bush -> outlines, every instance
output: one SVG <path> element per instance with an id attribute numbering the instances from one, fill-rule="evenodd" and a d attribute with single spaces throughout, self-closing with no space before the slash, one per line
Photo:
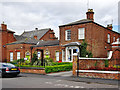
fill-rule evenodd
<path id="1" fill-rule="evenodd" d="M 105 67 L 108 67 L 109 65 L 109 64 L 108 60 L 105 60 Z"/>
<path id="2" fill-rule="evenodd" d="M 67 62 L 62 62 L 60 63 L 56 62 L 52 62 L 52 66 L 57 65 L 63 65 L 67 64 L 71 64 L 73 63 Z"/>
<path id="3" fill-rule="evenodd" d="M 35 61 L 39 61 L 38 60 L 36 53 L 33 53 L 33 58 L 32 56 L 31 63 L 29 64 L 33 65 Z"/>
<path id="4" fill-rule="evenodd" d="M 16 65 L 14 66 L 21 67 L 39 67 L 44 68 L 44 66 L 40 66 L 32 65 Z"/>
<path id="5" fill-rule="evenodd" d="M 17 64 L 18 64 L 17 60 L 14 60 L 9 63 L 16 65 Z"/>
<path id="6" fill-rule="evenodd" d="M 45 66 L 52 66 L 53 60 L 54 59 L 49 58 L 45 58 Z"/>
<path id="7" fill-rule="evenodd" d="M 70 65 L 60 65 L 50 66 L 46 66 L 45 68 L 45 72 L 48 73 L 55 72 L 64 71 L 68 71 L 72 70 L 72 64 L 68 64 Z"/>

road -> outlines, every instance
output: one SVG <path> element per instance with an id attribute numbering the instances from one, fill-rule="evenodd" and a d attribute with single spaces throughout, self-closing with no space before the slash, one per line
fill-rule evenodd
<path id="1" fill-rule="evenodd" d="M 21 74 L 17 77 L 11 78 L 0 78 L 1 81 L 2 79 L 2 88 L 118 88 L 118 85 L 103 84 L 95 83 L 80 82 L 74 81 L 67 79 L 67 77 L 51 76 L 46 75 L 32 74 Z"/>

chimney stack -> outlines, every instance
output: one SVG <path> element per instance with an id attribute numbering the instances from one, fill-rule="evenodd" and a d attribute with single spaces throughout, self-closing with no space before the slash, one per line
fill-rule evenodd
<path id="1" fill-rule="evenodd" d="M 7 30 L 7 26 L 8 25 L 4 24 L 4 21 L 1 25 L 1 29 L 3 30 Z"/>
<path id="2" fill-rule="evenodd" d="M 111 31 L 113 27 L 112 24 L 111 24 L 107 25 L 108 30 L 109 28 Z"/>
<path id="3" fill-rule="evenodd" d="M 86 12 L 87 18 L 88 19 L 94 21 L 94 14 L 93 9 L 88 9 L 88 12 Z"/>
<path id="4" fill-rule="evenodd" d="M 35 34 L 34 39 L 37 39 L 37 36 Z"/>

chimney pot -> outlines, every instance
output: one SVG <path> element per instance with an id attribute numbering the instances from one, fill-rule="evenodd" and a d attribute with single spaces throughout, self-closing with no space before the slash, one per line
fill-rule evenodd
<path id="1" fill-rule="evenodd" d="M 93 9 L 88 9 L 88 12 L 86 12 L 87 16 L 87 19 L 94 21 L 94 14 Z"/>
<path id="2" fill-rule="evenodd" d="M 112 24 L 108 24 L 107 27 L 108 29 L 112 30 L 113 27 Z"/>
<path id="3" fill-rule="evenodd" d="M 1 25 L 1 29 L 3 30 L 7 30 L 7 26 L 8 25 L 4 24 L 4 21 Z"/>

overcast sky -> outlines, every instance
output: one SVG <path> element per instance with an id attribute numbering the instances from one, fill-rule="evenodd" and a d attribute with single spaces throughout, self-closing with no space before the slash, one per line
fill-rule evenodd
<path id="1" fill-rule="evenodd" d="M 118 31 L 118 27 L 117 29 L 118 23 L 118 1 L 120 0 L 89 0 L 89 5 L 87 4 L 88 2 L 88 0 L 49 0 L 49 3 L 48 0 L 15 0 L 2 0 L 4 1 L 0 1 L 0 22 L 4 21 L 8 26 L 8 29 L 12 30 L 16 32 L 15 34 L 19 34 L 20 35 L 24 30 L 27 31 L 33 30 L 36 28 L 42 29 L 45 28 L 50 28 L 54 30 L 56 34 L 57 37 L 59 37 L 59 28 L 58 26 L 82 19 L 85 19 L 86 17 L 86 12 L 88 7 L 94 10 L 95 14 L 94 16 L 95 22 L 105 26 L 108 24 L 114 23 L 113 24 L 115 32 L 116 31 Z"/>

